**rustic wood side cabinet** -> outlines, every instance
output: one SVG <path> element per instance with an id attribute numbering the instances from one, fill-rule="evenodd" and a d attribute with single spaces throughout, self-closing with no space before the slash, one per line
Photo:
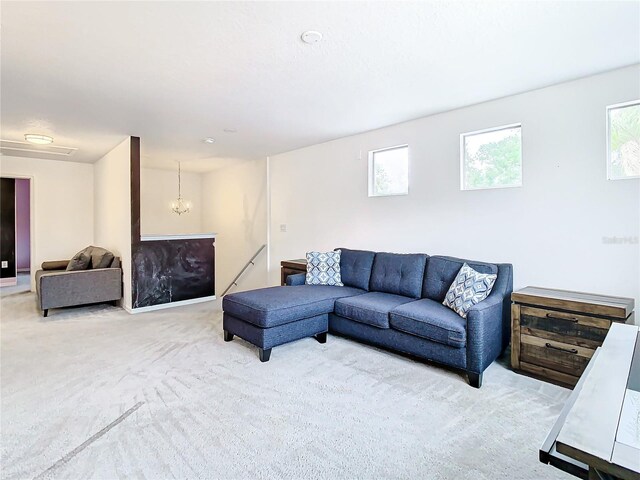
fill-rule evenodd
<path id="1" fill-rule="evenodd" d="M 634 323 L 634 300 L 630 298 L 608 296 L 535 287 L 527 287 L 512 294 L 512 320 L 511 361 L 513 369 L 554 383 L 573 388 L 586 367 L 596 348 L 601 346 L 608 331 L 613 322 L 626 323 Z"/>
<path id="2" fill-rule="evenodd" d="M 307 263 L 306 259 L 297 259 L 295 260 L 287 260 L 281 261 L 281 285 L 286 285 L 286 280 L 287 276 L 300 273 L 307 273 Z"/>

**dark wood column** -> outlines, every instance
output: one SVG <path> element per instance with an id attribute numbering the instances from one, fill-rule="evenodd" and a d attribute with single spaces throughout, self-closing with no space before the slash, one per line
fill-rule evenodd
<path id="1" fill-rule="evenodd" d="M 130 187 L 131 191 L 131 240 L 132 246 L 141 242 L 141 225 L 140 221 L 141 213 L 141 199 L 140 186 L 141 176 L 140 153 L 140 138 L 132 136 L 130 140 L 130 173 L 131 183 Z"/>

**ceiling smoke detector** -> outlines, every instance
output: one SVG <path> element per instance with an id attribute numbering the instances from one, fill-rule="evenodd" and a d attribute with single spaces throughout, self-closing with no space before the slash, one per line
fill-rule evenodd
<path id="1" fill-rule="evenodd" d="M 320 32 L 316 31 L 307 31 L 303 33 L 302 32 L 301 39 L 302 41 L 308 44 L 314 44 L 320 42 L 322 38 L 322 34 Z"/>
<path id="2" fill-rule="evenodd" d="M 47 145 L 53 143 L 53 137 L 41 134 L 25 134 L 24 137 L 27 142 L 38 145 Z"/>

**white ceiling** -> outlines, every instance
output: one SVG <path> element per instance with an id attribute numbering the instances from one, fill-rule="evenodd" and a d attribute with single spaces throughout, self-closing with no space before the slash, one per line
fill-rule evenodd
<path id="1" fill-rule="evenodd" d="M 489 2 L 1 2 L 1 139 L 21 140 L 26 132 L 52 134 L 56 144 L 80 148 L 72 160 L 93 163 L 129 134 L 142 137 L 144 165 L 175 169 L 175 160 L 188 161 L 184 168 L 201 172 L 237 160 L 266 156 L 439 112 L 520 92 L 640 62 L 640 3 L 607 1 Z M 324 34 L 323 42 L 311 46 L 300 42 L 300 33 L 311 28 Z M 203 137 L 215 136 L 216 144 L 203 144 Z M 224 133 L 224 128 L 236 128 L 238 133 Z"/>

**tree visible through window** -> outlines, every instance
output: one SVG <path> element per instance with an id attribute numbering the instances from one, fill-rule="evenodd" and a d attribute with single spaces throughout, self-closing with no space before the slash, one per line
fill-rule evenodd
<path id="1" fill-rule="evenodd" d="M 608 179 L 614 179 L 634 178 L 640 176 L 640 101 L 612 106 L 607 108 L 608 160 Z"/>
<path id="2" fill-rule="evenodd" d="M 408 194 L 408 145 L 373 151 L 369 152 L 369 196 L 380 196 L 403 195 Z"/>
<path id="3" fill-rule="evenodd" d="M 466 190 L 511 187 L 522 186 L 522 165 L 521 128 L 520 124 L 461 135 L 461 189 Z"/>

